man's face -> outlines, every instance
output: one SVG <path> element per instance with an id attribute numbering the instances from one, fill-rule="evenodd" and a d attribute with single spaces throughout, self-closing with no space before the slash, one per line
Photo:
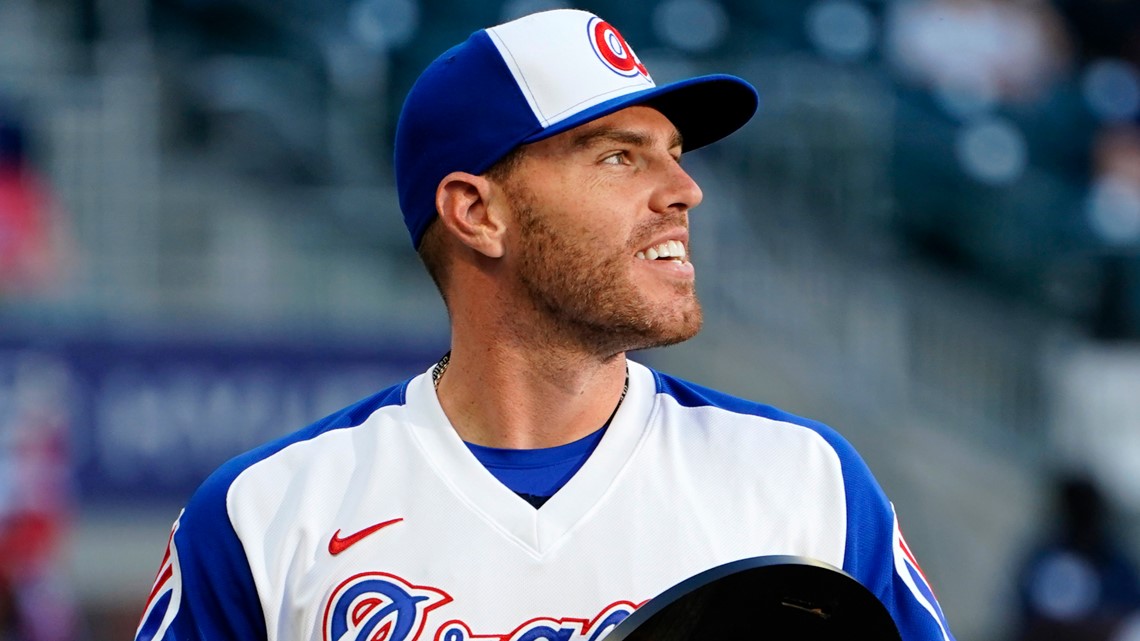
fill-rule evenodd
<path id="1" fill-rule="evenodd" d="M 629 108 L 528 146 L 521 161 L 503 186 L 515 216 L 506 256 L 524 295 L 541 315 L 553 321 L 550 331 L 603 355 L 679 342 L 694 336 L 703 320 L 694 287 L 694 270 L 688 256 L 688 211 L 703 198 L 699 187 L 680 166 L 681 140 L 674 126 L 659 111 L 641 106 Z"/>

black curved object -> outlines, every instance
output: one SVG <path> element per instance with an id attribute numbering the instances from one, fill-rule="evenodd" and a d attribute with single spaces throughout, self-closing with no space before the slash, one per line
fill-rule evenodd
<path id="1" fill-rule="evenodd" d="M 795 556 L 760 556 L 732 562 L 702 572 L 671 587 L 639 608 L 605 637 L 606 641 L 900 641 L 900 635 L 888 611 L 874 594 L 845 572 L 821 561 Z"/>

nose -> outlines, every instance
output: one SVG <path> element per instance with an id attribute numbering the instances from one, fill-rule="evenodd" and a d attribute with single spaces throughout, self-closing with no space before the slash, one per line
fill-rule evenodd
<path id="1" fill-rule="evenodd" d="M 655 190 L 650 205 L 653 210 L 664 213 L 669 210 L 675 210 L 684 212 L 699 205 L 703 198 L 702 190 L 696 182 L 682 167 L 679 163 L 670 156 L 663 164 L 660 186 Z"/>

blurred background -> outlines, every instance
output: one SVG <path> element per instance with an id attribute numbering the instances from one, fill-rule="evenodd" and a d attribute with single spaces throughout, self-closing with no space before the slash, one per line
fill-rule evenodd
<path id="1" fill-rule="evenodd" d="M 685 159 L 707 196 L 691 222 L 707 329 L 688 344 L 637 355 L 644 363 L 833 424 L 859 447 L 900 511 L 902 524 L 961 641 L 1032 639 L 1140 639 L 1140 590 L 1133 561 L 1140 549 L 1140 2 L 1124 0 L 583 0 L 574 6 L 599 13 L 623 32 L 659 83 L 706 70 L 736 73 L 760 87 L 762 114 L 736 136 Z M 407 241 L 394 195 L 390 156 L 394 120 L 408 86 L 433 57 L 477 28 L 564 3 L 549 0 L 0 0 L 0 639 L 51 641 L 131 639 L 177 512 L 199 481 L 226 458 L 428 367 L 448 346 L 445 312 Z"/>

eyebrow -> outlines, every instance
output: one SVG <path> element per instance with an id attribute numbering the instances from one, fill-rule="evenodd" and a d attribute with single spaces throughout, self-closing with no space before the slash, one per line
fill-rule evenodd
<path id="1" fill-rule="evenodd" d="M 607 126 L 601 126 L 578 134 L 572 140 L 572 146 L 579 149 L 588 147 L 599 141 L 612 141 L 636 146 L 647 147 L 652 146 L 653 138 L 647 134 L 633 130 Z M 675 130 L 669 142 L 669 149 L 680 147 L 683 148 L 683 138 L 679 131 Z"/>

